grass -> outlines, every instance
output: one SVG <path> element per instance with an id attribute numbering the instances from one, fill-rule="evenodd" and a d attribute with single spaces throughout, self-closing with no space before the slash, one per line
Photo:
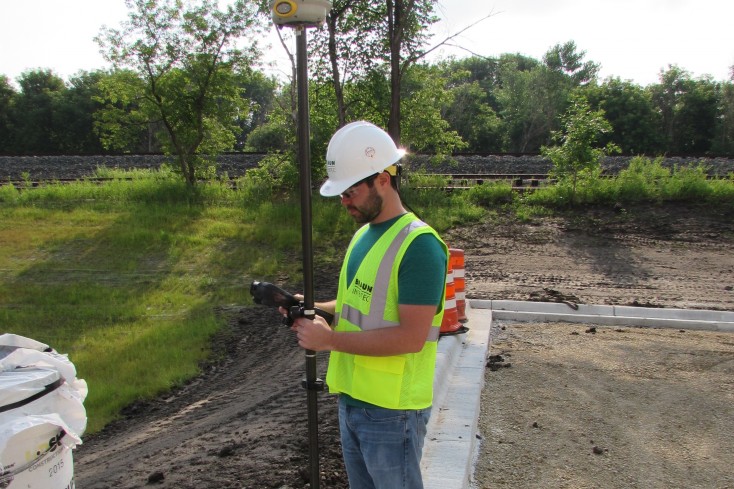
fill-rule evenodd
<path id="1" fill-rule="evenodd" d="M 235 190 L 216 180 L 191 189 L 167 172 L 134 171 L 127 174 L 102 169 L 99 175 L 114 178 L 103 184 L 81 181 L 69 184 L 56 184 L 20 191 L 8 185 L 0 187 L 0 324 L 1 330 L 37 339 L 68 355 L 90 387 L 86 402 L 89 434 L 99 430 L 131 402 L 164 392 L 197 374 L 202 361 L 210 356 L 209 340 L 224 324 L 216 312 L 218 306 L 250 304 L 249 285 L 252 280 L 272 280 L 285 270 L 295 277 L 300 270 L 301 229 L 299 196 L 285 198 L 263 193 L 261 186 L 244 183 Z M 313 204 L 313 238 L 320 260 L 339 261 L 356 226 L 337 200 L 315 197 Z M 444 208 L 452 202 L 437 203 L 422 195 L 420 204 L 433 206 L 425 213 L 445 227 L 456 220 Z"/>
<path id="2" fill-rule="evenodd" d="M 167 171 L 119 172 L 100 168 L 99 174 L 114 179 L 101 185 L 87 181 L 51 185 L 20 191 L 9 185 L 0 186 L 0 326 L 3 331 L 31 337 L 67 354 L 90 387 L 86 405 L 89 434 L 103 428 L 128 403 L 164 392 L 197 374 L 202 361 L 210 357 L 209 340 L 224 324 L 216 312 L 219 306 L 250 304 L 249 285 L 253 279 L 274 281 L 284 271 L 295 277 L 300 271 L 300 203 L 297 195 L 280 196 L 274 184 L 242 180 L 235 189 L 215 180 L 191 189 Z M 654 162 L 642 162 L 617 178 L 584 181 L 574 197 L 561 184 L 521 196 L 513 194 L 508 183 L 485 184 L 466 191 L 446 192 L 430 188 L 430 177 L 417 177 L 402 189 L 405 201 L 441 233 L 455 226 L 493 218 L 497 209 L 511 210 L 520 220 L 529 220 L 573 203 L 604 203 L 700 199 L 719 205 L 734 204 L 734 179 L 706 180 L 699 169 L 667 171 Z M 356 225 L 336 200 L 314 196 L 312 214 L 316 264 L 339 263 Z"/>
<path id="3" fill-rule="evenodd" d="M 253 278 L 271 277 L 287 266 L 282 257 L 300 245 L 299 218 L 294 203 L 246 202 L 246 196 L 214 183 L 193 190 L 171 178 L 152 173 L 146 178 L 112 181 L 103 185 L 82 182 L 66 185 L 52 185 L 20 192 L 8 186 L 0 187 L 0 324 L 3 330 L 37 339 L 68 355 L 91 388 L 86 403 L 91 433 L 113 419 L 124 405 L 169 389 L 195 374 L 202 360 L 208 356 L 207 341 L 223 324 L 214 311 L 218 305 L 249 302 L 248 286 Z"/>

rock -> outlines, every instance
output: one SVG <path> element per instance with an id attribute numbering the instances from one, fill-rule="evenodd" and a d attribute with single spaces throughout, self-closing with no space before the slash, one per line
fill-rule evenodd
<path id="1" fill-rule="evenodd" d="M 157 471 L 152 473 L 148 476 L 148 481 L 147 479 L 148 484 L 152 484 L 159 483 L 163 482 L 165 478 L 164 473 L 161 471 Z"/>

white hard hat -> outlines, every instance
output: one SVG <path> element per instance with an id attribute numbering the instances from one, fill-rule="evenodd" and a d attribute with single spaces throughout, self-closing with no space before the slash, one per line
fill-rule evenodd
<path id="1" fill-rule="evenodd" d="M 329 143 L 326 156 L 326 164 L 328 179 L 320 188 L 321 195 L 328 197 L 337 196 L 359 181 L 372 175 L 383 171 L 401 159 L 405 155 L 405 150 L 398 149 L 392 139 L 385 131 L 371 123 L 364 121 L 357 121 L 346 125 L 337 131 L 332 137 Z"/>

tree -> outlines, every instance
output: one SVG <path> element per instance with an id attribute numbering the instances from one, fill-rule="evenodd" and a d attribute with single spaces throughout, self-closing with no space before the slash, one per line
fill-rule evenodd
<path id="1" fill-rule="evenodd" d="M 660 74 L 660 84 L 651 86 L 653 101 L 660 113 L 663 124 L 663 133 L 665 137 L 665 147 L 671 151 L 678 153 L 701 153 L 709 150 L 714 139 L 717 110 L 717 88 L 715 83 L 709 78 L 694 80 L 689 72 L 675 65 L 671 65 Z"/>
<path id="2" fill-rule="evenodd" d="M 439 68 L 422 64 L 413 66 L 404 74 L 403 91 L 403 131 L 412 150 L 417 151 L 429 152 L 439 155 L 451 154 L 455 150 L 460 150 L 467 146 L 456 131 L 450 129 L 449 122 L 444 119 L 442 109 L 452 103 L 455 93 L 445 89 L 445 81 Z"/>
<path id="3" fill-rule="evenodd" d="M 665 152 L 660 135 L 661 120 L 659 113 L 656 111 L 649 91 L 628 81 L 623 81 L 618 78 L 609 78 L 599 85 L 591 84 L 583 90 L 592 108 L 603 109 L 606 117 L 612 127 L 612 131 L 600 136 L 600 144 L 613 143 L 618 146 L 624 154 L 658 154 Z"/>
<path id="4" fill-rule="evenodd" d="M 314 74 L 318 84 L 330 83 L 333 90 L 338 128 L 347 123 L 350 102 L 345 95 L 346 85 L 369 77 L 370 72 L 379 67 L 385 58 L 384 50 L 383 7 L 385 0 L 360 1 L 356 0 L 335 0 L 325 20 L 325 29 L 315 31 L 310 57 L 314 60 Z"/>
<path id="5" fill-rule="evenodd" d="M 126 124 L 114 122 L 114 115 L 124 115 L 138 121 L 158 122 L 162 128 L 160 138 L 164 153 L 175 156 L 178 168 L 189 185 L 195 185 L 198 176 L 207 170 L 208 158 L 235 145 L 236 120 L 249 110 L 247 101 L 242 98 L 236 75 L 240 71 L 249 67 L 259 56 L 256 41 L 240 47 L 236 41 L 248 34 L 253 40 L 259 32 L 261 21 L 257 14 L 257 6 L 244 0 L 237 0 L 223 11 L 217 9 L 215 0 L 203 0 L 197 4 L 186 3 L 182 0 L 125 0 L 130 12 L 120 31 L 105 27 L 96 39 L 106 58 L 118 70 L 126 68 L 139 77 L 139 82 L 128 76 L 110 78 L 105 85 L 108 111 L 100 120 L 101 129 L 113 134 Z"/>
<path id="6" fill-rule="evenodd" d="M 731 76 L 729 81 L 721 84 L 719 96 L 719 117 L 716 132 L 716 137 L 712 149 L 715 152 L 721 154 L 734 154 L 734 65 L 731 69 Z"/>
<path id="7" fill-rule="evenodd" d="M 16 152 L 13 143 L 13 137 L 14 125 L 11 116 L 13 109 L 14 99 L 18 96 L 6 75 L 0 76 L 0 154 Z"/>
<path id="8" fill-rule="evenodd" d="M 586 51 L 577 52 L 577 47 L 574 41 L 568 41 L 562 45 L 557 44 L 547 51 L 543 58 L 544 65 L 551 71 L 563 75 L 570 83 L 574 87 L 585 85 L 596 79 L 600 67 L 599 64 L 589 61 L 584 62 L 583 59 L 586 55 Z"/>
<path id="9" fill-rule="evenodd" d="M 352 109 L 356 105 L 365 105 L 367 100 L 350 100 L 346 85 L 357 86 L 366 80 L 375 80 L 376 73 L 389 79 L 389 96 L 384 107 L 387 130 L 396 142 L 400 142 L 401 102 L 402 79 L 407 70 L 425 55 L 424 47 L 428 38 L 428 27 L 439 19 L 433 15 L 435 0 L 335 0 L 326 20 L 326 29 L 314 32 L 314 42 L 311 50 L 316 78 L 319 82 L 330 82 L 333 86 L 333 93 L 336 98 L 336 116 L 339 127 L 356 114 Z M 363 95 L 359 93 L 351 92 L 355 95 Z"/>
<path id="10" fill-rule="evenodd" d="M 408 69 L 425 55 L 424 45 L 428 38 L 427 28 L 439 19 L 433 14 L 434 0 L 387 0 L 387 29 L 389 49 L 390 81 L 390 111 L 387 128 L 388 132 L 397 143 L 401 138 L 401 85 L 403 77 Z"/>
<path id="11" fill-rule="evenodd" d="M 59 99 L 67 88 L 63 80 L 50 70 L 33 70 L 23 73 L 18 80 L 21 91 L 16 100 L 14 114 L 14 128 L 16 152 L 28 154 L 49 153 L 55 153 L 59 151 L 58 138 L 58 131 L 59 127 L 56 109 Z"/>
<path id="12" fill-rule="evenodd" d="M 100 71 L 90 73 L 82 72 L 70 78 L 68 88 L 61 93 L 57 99 L 54 111 L 57 150 L 64 153 L 87 153 L 98 154 L 104 149 L 94 129 L 94 114 L 103 107 L 97 100 L 99 96 L 99 82 L 106 74 Z"/>
<path id="13" fill-rule="evenodd" d="M 244 98 L 248 103 L 247 111 L 237 116 L 236 123 L 239 128 L 236 138 L 235 148 L 239 150 L 244 147 L 249 134 L 254 130 L 267 122 L 267 116 L 273 109 L 277 84 L 276 80 L 272 78 L 268 78 L 260 72 L 252 69 L 246 69 L 237 76 L 237 82 L 240 87 L 241 93 Z"/>
<path id="14" fill-rule="evenodd" d="M 500 59 L 500 87 L 497 91 L 497 99 L 501 107 L 500 114 L 507 134 L 506 138 L 509 150 L 515 152 L 529 152 L 537 150 L 547 139 L 550 133 L 550 120 L 544 110 L 544 91 L 542 82 L 543 68 L 538 61 L 519 55 L 503 55 Z"/>
<path id="15" fill-rule="evenodd" d="M 495 60 L 485 60 L 476 58 L 439 63 L 441 73 L 440 78 L 444 80 L 444 90 L 451 94 L 449 102 L 442 107 L 442 116 L 467 145 L 466 149 L 473 152 L 503 151 L 504 147 L 501 121 L 493 106 L 498 104 L 493 96 L 497 64 Z"/>
<path id="16" fill-rule="evenodd" d="M 569 98 L 572 91 L 595 80 L 599 65 L 592 62 L 582 62 L 585 52 L 577 52 L 575 43 L 570 41 L 562 45 L 557 45 L 548 50 L 540 64 L 537 60 L 519 55 L 504 55 L 500 58 L 499 85 L 497 98 L 501 105 L 500 114 L 507 125 L 508 135 L 507 139 L 510 151 L 529 152 L 537 151 L 542 145 L 550 142 L 551 132 L 560 128 L 560 115 L 564 113 L 569 103 Z"/>
<path id="17" fill-rule="evenodd" d="M 580 177 L 585 174 L 593 174 L 600 170 L 600 162 L 603 157 L 610 153 L 618 150 L 615 145 L 609 144 L 604 148 L 599 148 L 595 146 L 600 135 L 610 131 L 612 126 L 605 119 L 603 110 L 592 111 L 587 100 L 577 92 L 572 95 L 570 108 L 562 117 L 562 130 L 553 133 L 553 138 L 559 145 L 551 147 L 541 147 L 541 153 L 552 161 L 553 165 L 552 175 L 562 181 L 571 183 L 572 198 L 575 197 L 577 185 Z"/>
<path id="18" fill-rule="evenodd" d="M 719 98 L 718 100 L 719 84 L 713 81 L 709 75 L 690 82 L 682 99 L 682 105 L 679 109 L 677 116 L 676 144 L 678 152 L 700 154 L 709 152 L 715 137 Z"/>

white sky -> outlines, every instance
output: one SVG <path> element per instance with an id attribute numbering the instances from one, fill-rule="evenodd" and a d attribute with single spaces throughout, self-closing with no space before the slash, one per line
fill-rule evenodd
<path id="1" fill-rule="evenodd" d="M 734 2 L 730 0 L 439 0 L 442 21 L 435 26 L 436 42 L 489 14 L 494 14 L 453 41 L 477 54 L 496 57 L 504 53 L 520 53 L 539 60 L 551 46 L 574 40 L 579 51 L 586 51 L 585 59 L 601 64 L 601 77 L 615 76 L 643 85 L 657 82 L 660 71 L 672 63 L 692 73 L 694 77 L 708 74 L 718 81 L 729 80 L 729 68 L 734 62 Z M 89 71 L 107 67 L 93 39 L 104 25 L 117 28 L 128 14 L 123 0 L 0 0 L 0 73 L 14 80 L 24 71 L 39 68 L 50 69 L 65 79 L 81 70 Z M 444 47 L 434 56 L 469 56 L 468 51 Z M 282 49 L 276 42 L 269 56 L 279 60 Z"/>

